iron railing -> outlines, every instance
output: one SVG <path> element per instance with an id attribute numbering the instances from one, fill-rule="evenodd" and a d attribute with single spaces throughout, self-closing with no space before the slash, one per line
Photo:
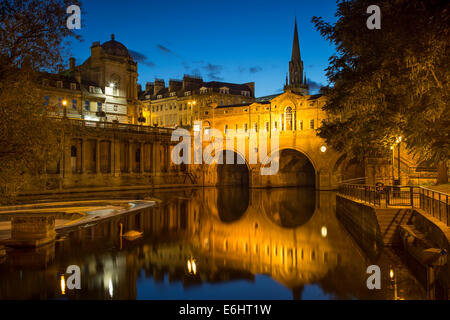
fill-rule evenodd
<path id="1" fill-rule="evenodd" d="M 425 188 L 420 188 L 420 208 L 429 214 L 438 219 L 442 222 L 446 223 L 447 226 L 450 226 L 449 215 L 450 217 L 449 206 L 449 195 L 441 192 L 439 192 Z"/>
<path id="2" fill-rule="evenodd" d="M 374 206 L 382 208 L 395 207 L 400 207 L 404 206 L 414 208 L 419 208 L 436 218 L 450 227 L 449 195 L 444 193 L 421 187 L 409 186 L 386 186 L 380 185 L 376 186 L 356 184 L 341 184 L 338 188 L 338 193 Z"/>

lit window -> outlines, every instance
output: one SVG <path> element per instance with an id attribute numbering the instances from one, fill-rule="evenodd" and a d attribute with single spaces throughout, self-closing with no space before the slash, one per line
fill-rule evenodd
<path id="1" fill-rule="evenodd" d="M 184 96 L 190 96 L 191 95 L 191 91 L 186 91 L 184 94 Z"/>
<path id="2" fill-rule="evenodd" d="M 170 95 L 172 97 L 176 95 L 176 92 L 171 92 Z"/>
<path id="3" fill-rule="evenodd" d="M 63 88 L 63 82 L 61 81 L 57 81 L 57 88 Z"/>
<path id="4" fill-rule="evenodd" d="M 161 95 L 157 95 L 157 99 L 162 99 L 163 96 L 160 94 Z"/>
<path id="5" fill-rule="evenodd" d="M 94 86 L 89 86 L 89 92 L 91 93 L 95 93 L 95 89 Z"/>
<path id="6" fill-rule="evenodd" d="M 77 83 L 72 83 L 70 84 L 71 90 L 76 90 L 77 89 L 76 84 Z"/>

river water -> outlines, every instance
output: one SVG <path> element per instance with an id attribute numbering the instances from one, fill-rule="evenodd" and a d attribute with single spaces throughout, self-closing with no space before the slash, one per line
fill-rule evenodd
<path id="1" fill-rule="evenodd" d="M 422 299 L 426 297 L 423 286 L 396 255 L 388 249 L 377 248 L 375 244 L 357 244 L 335 213 L 335 194 L 331 192 L 320 192 L 305 188 L 254 189 L 228 188 L 207 188 L 159 191 L 153 193 L 92 195 L 97 198 L 137 199 L 152 196 L 164 200 L 156 207 L 116 217 L 93 224 L 66 230 L 59 234 L 56 243 L 34 250 L 8 250 L 7 258 L 0 259 L 0 299 Z M 366 283 L 368 278 L 367 267 L 376 264 L 381 270 L 381 290 L 369 290 Z M 79 266 L 81 290 L 67 288 L 70 274 L 66 274 L 67 266 Z M 120 224 L 124 232 L 135 231 L 144 233 L 138 239 L 128 239 L 120 235 Z"/>

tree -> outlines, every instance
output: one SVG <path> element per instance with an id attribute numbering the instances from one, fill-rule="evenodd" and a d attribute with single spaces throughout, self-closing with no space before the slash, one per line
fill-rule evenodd
<path id="1" fill-rule="evenodd" d="M 67 39 L 76 35 L 66 27 L 66 20 L 68 16 L 66 12 L 68 6 L 78 2 L 61 0 L 3 0 L 0 4 L 0 203 L 12 203 L 24 184 L 30 181 L 30 177 L 38 177 L 45 173 L 45 166 L 51 160 L 56 160 L 60 153 L 60 146 L 61 126 L 47 118 L 48 109 L 44 105 L 43 97 L 39 91 L 40 81 L 39 75 L 41 71 L 56 71 L 61 69 L 64 53 L 67 49 Z"/>
<path id="2" fill-rule="evenodd" d="M 320 17 L 314 17 L 312 21 L 323 36 L 336 46 L 336 54 L 331 57 L 329 66 L 326 70 L 331 86 L 325 89 L 328 99 L 324 108 L 329 116 L 317 134 L 338 150 L 360 159 L 370 155 L 386 155 L 397 137 L 401 136 L 409 151 L 417 156 L 422 161 L 429 161 L 438 167 L 438 183 L 448 182 L 447 171 L 450 146 L 449 78 L 450 62 L 449 46 L 450 32 L 450 6 L 446 0 L 348 0 L 337 2 L 337 22 L 333 24 L 327 23 Z M 366 26 L 366 21 L 370 15 L 366 13 L 367 7 L 375 4 L 381 8 L 381 29 L 370 30 Z"/>

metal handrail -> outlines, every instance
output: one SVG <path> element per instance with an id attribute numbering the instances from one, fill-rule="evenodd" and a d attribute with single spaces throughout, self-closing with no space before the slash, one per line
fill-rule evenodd
<path id="1" fill-rule="evenodd" d="M 394 207 L 405 206 L 413 208 L 419 208 L 450 227 L 450 213 L 449 194 L 422 187 L 414 186 L 387 186 L 381 185 L 375 186 L 371 185 L 351 184 L 340 184 L 338 188 L 338 193 L 342 195 L 347 196 L 372 205 L 376 207 Z"/>

